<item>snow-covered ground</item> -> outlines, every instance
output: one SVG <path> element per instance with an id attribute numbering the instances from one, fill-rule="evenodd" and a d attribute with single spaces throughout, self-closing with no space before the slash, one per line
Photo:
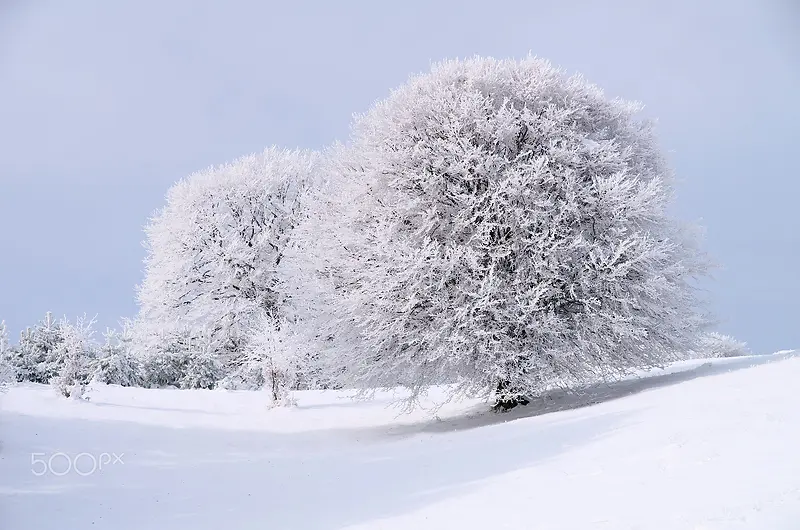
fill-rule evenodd
<path id="1" fill-rule="evenodd" d="M 485 403 L 467 401 L 445 404 L 434 415 L 430 410 L 441 396 L 433 391 L 425 409 L 402 415 L 387 392 L 368 402 L 350 401 L 346 392 L 302 392 L 296 408 L 266 410 L 264 396 L 256 392 L 150 390 L 98 386 L 90 392 L 90 402 L 67 401 L 45 386 L 23 385 L 12 388 L 2 399 L 0 418 L 0 526 L 1 530 L 144 529 L 394 529 L 683 529 L 702 530 L 735 529 L 777 530 L 800 529 L 800 352 L 783 352 L 768 356 L 681 363 L 641 379 L 589 389 L 579 397 L 559 396 L 507 414 L 487 413 Z"/>

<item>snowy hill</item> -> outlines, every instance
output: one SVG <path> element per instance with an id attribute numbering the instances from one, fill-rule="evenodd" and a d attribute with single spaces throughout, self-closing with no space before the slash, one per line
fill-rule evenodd
<path id="1" fill-rule="evenodd" d="M 2 398 L 0 472 L 0 527 L 5 530 L 80 529 L 410 529 L 737 529 L 779 530 L 800 528 L 800 398 L 800 351 L 765 356 L 681 363 L 639 379 L 588 389 L 579 397 L 557 396 L 505 415 L 486 412 L 486 405 L 472 400 L 450 403 L 431 413 L 441 394 L 433 391 L 424 409 L 401 415 L 389 391 L 368 402 L 351 401 L 347 392 L 301 392 L 295 408 L 266 410 L 264 395 L 252 392 L 149 390 L 101 386 L 90 391 L 90 402 L 64 400 L 47 387 L 34 385 L 15 386 Z"/>

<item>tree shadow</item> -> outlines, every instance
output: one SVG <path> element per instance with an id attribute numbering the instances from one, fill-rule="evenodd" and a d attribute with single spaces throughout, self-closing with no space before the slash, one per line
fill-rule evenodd
<path id="1" fill-rule="evenodd" d="M 491 477 L 518 470 L 558 455 L 627 425 L 629 414 L 623 412 L 556 422 L 531 423 L 519 422 L 502 429 L 476 430 L 412 440 L 384 440 L 380 443 L 360 443 L 335 436 L 326 436 L 325 431 L 298 434 L 183 428 L 117 422 L 6 415 L 12 433 L 0 466 L 3 527 L 28 530 L 58 526 L 67 530 L 93 527 L 120 530 L 146 528 L 192 529 L 211 528 L 262 529 L 330 529 L 371 521 L 420 509 L 431 503 L 476 488 Z M 71 457 L 109 453 L 121 454 L 124 463 L 89 473 L 90 457 L 81 458 L 82 473 L 32 475 L 31 453 L 45 460 L 57 453 Z M 65 456 L 56 461 L 63 468 Z"/>
<path id="2" fill-rule="evenodd" d="M 699 378 L 713 376 L 736 371 L 800 356 L 800 351 L 792 350 L 769 355 L 722 359 L 706 362 L 694 368 L 660 375 L 649 375 L 608 383 L 598 383 L 570 390 L 553 390 L 534 399 L 527 406 L 519 406 L 507 412 L 495 412 L 485 404 L 480 404 L 457 416 L 444 418 L 433 418 L 415 423 L 392 426 L 387 430 L 380 427 L 375 434 L 385 431 L 388 435 L 401 437 L 424 433 L 438 433 L 460 431 L 479 428 L 500 423 L 594 405 L 626 397 L 650 390 L 677 384 Z"/>
<path id="3" fill-rule="evenodd" d="M 407 425 L 310 431 L 289 434 L 141 424 L 116 420 L 96 421 L 3 414 L 5 450 L 0 461 L 1 526 L 21 530 L 44 528 L 161 528 L 173 529 L 232 528 L 330 529 L 374 521 L 418 510 L 436 502 L 474 490 L 492 478 L 568 454 L 578 448 L 641 421 L 637 410 L 608 412 L 601 408 L 590 414 L 544 417 L 548 413 L 578 408 L 701 377 L 706 377 L 793 357 L 797 351 L 781 355 L 733 359 L 702 365 L 686 371 L 587 387 L 572 393 L 556 392 L 525 407 L 501 415 L 480 406 L 450 419 L 420 421 Z M 50 455 L 59 452 L 68 455 L 113 453 L 124 454 L 124 464 L 83 475 L 32 475 L 31 453 Z"/>

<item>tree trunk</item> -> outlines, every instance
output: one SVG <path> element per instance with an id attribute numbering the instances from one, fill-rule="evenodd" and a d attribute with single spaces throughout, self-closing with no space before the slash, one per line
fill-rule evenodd
<path id="1" fill-rule="evenodd" d="M 511 389 L 508 381 L 502 380 L 498 382 L 496 390 L 496 400 L 493 409 L 497 412 L 506 412 L 518 406 L 528 405 L 530 401 L 525 395 L 518 391 Z"/>

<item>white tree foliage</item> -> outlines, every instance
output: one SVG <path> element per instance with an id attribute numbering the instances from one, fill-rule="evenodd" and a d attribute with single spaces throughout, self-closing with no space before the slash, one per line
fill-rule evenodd
<path id="1" fill-rule="evenodd" d="M 578 76 L 569 76 L 537 57 L 519 61 L 477 58 L 436 64 L 430 74 L 417 76 L 355 121 L 352 143 L 335 151 L 329 186 L 317 199 L 313 219 L 300 231 L 302 244 L 292 254 L 304 270 L 293 281 L 325 310 L 314 333 L 333 349 L 348 382 L 368 386 L 403 384 L 418 393 L 431 384 L 456 381 L 458 390 L 472 394 L 496 391 L 499 402 L 535 393 L 549 386 L 579 383 L 589 378 L 621 376 L 633 368 L 660 365 L 691 346 L 704 322 L 691 280 L 706 273 L 707 263 L 696 245 L 696 233 L 680 226 L 668 216 L 672 176 L 656 144 L 650 124 L 637 120 L 638 104 L 605 98 L 601 90 Z"/>
<path id="2" fill-rule="evenodd" d="M 8 330 L 5 321 L 0 321 L 0 391 L 2 391 L 9 385 L 16 381 L 16 372 L 10 361 L 10 358 L 13 353 L 9 341 Z"/>
<path id="3" fill-rule="evenodd" d="M 179 384 L 180 388 L 189 388 L 210 389 L 215 388 L 224 375 L 223 363 L 218 354 L 217 343 L 215 336 L 216 329 L 210 326 L 206 326 L 198 333 L 193 333 L 190 337 L 191 341 L 188 356 L 186 356 L 185 366 L 182 371 L 182 377 Z"/>
<path id="4" fill-rule="evenodd" d="M 747 356 L 751 354 L 746 343 L 731 336 L 715 332 L 710 332 L 701 336 L 696 351 L 692 352 L 691 357 L 700 358 L 717 358 Z"/>
<path id="5" fill-rule="evenodd" d="M 194 329 L 184 326 L 157 331 L 148 337 L 154 343 L 142 358 L 142 374 L 144 386 L 156 388 L 174 387 L 184 389 L 213 389 L 225 376 L 225 367 L 217 348 L 218 342 L 214 335 L 217 329 L 207 325 L 200 329 Z"/>
<path id="6" fill-rule="evenodd" d="M 173 334 L 182 329 L 195 330 L 213 343 L 205 345 L 229 360 L 242 351 L 249 320 L 261 310 L 278 312 L 285 295 L 276 289 L 283 252 L 300 211 L 303 193 L 313 179 L 317 158 L 313 153 L 270 148 L 262 153 L 243 157 L 235 162 L 196 173 L 179 182 L 168 191 L 166 207 L 152 219 L 147 227 L 145 279 L 137 292 L 141 310 L 139 319 L 145 350 L 157 349 L 164 333 Z"/>
<path id="7" fill-rule="evenodd" d="M 90 374 L 95 355 L 93 340 L 95 319 L 88 319 L 84 316 L 78 318 L 74 324 L 64 318 L 59 324 L 61 340 L 55 349 L 54 353 L 59 370 L 57 376 L 52 379 L 51 384 L 57 391 L 66 397 L 79 399 L 83 396 Z"/>
<path id="8" fill-rule="evenodd" d="M 7 326 L 4 320 L 0 322 L 0 356 L 4 356 L 10 350 L 10 346 L 9 337 Z"/>
<path id="9" fill-rule="evenodd" d="M 61 322 L 54 319 L 52 313 L 48 312 L 43 320 L 31 328 L 25 329 L 20 335 L 20 340 L 16 347 L 11 350 L 7 360 L 12 364 L 18 380 L 44 384 L 48 384 L 52 378 L 58 375 L 61 367 L 58 357 L 57 348 L 64 339 L 60 328 Z"/>
<path id="10" fill-rule="evenodd" d="M 242 360 L 241 372 L 257 374 L 262 387 L 267 393 L 270 406 L 284 406 L 293 404 L 290 391 L 297 386 L 307 358 L 302 339 L 294 332 L 292 324 L 284 318 L 275 316 L 267 311 L 262 311 L 249 330 L 249 338 L 245 356 Z"/>
<path id="11" fill-rule="evenodd" d="M 121 330 L 109 329 L 104 333 L 104 343 L 98 347 L 97 357 L 93 364 L 90 381 L 99 383 L 133 387 L 138 386 L 144 386 L 143 369 L 140 361 L 132 354 L 133 332 L 133 323 L 128 320 L 123 320 Z"/>

